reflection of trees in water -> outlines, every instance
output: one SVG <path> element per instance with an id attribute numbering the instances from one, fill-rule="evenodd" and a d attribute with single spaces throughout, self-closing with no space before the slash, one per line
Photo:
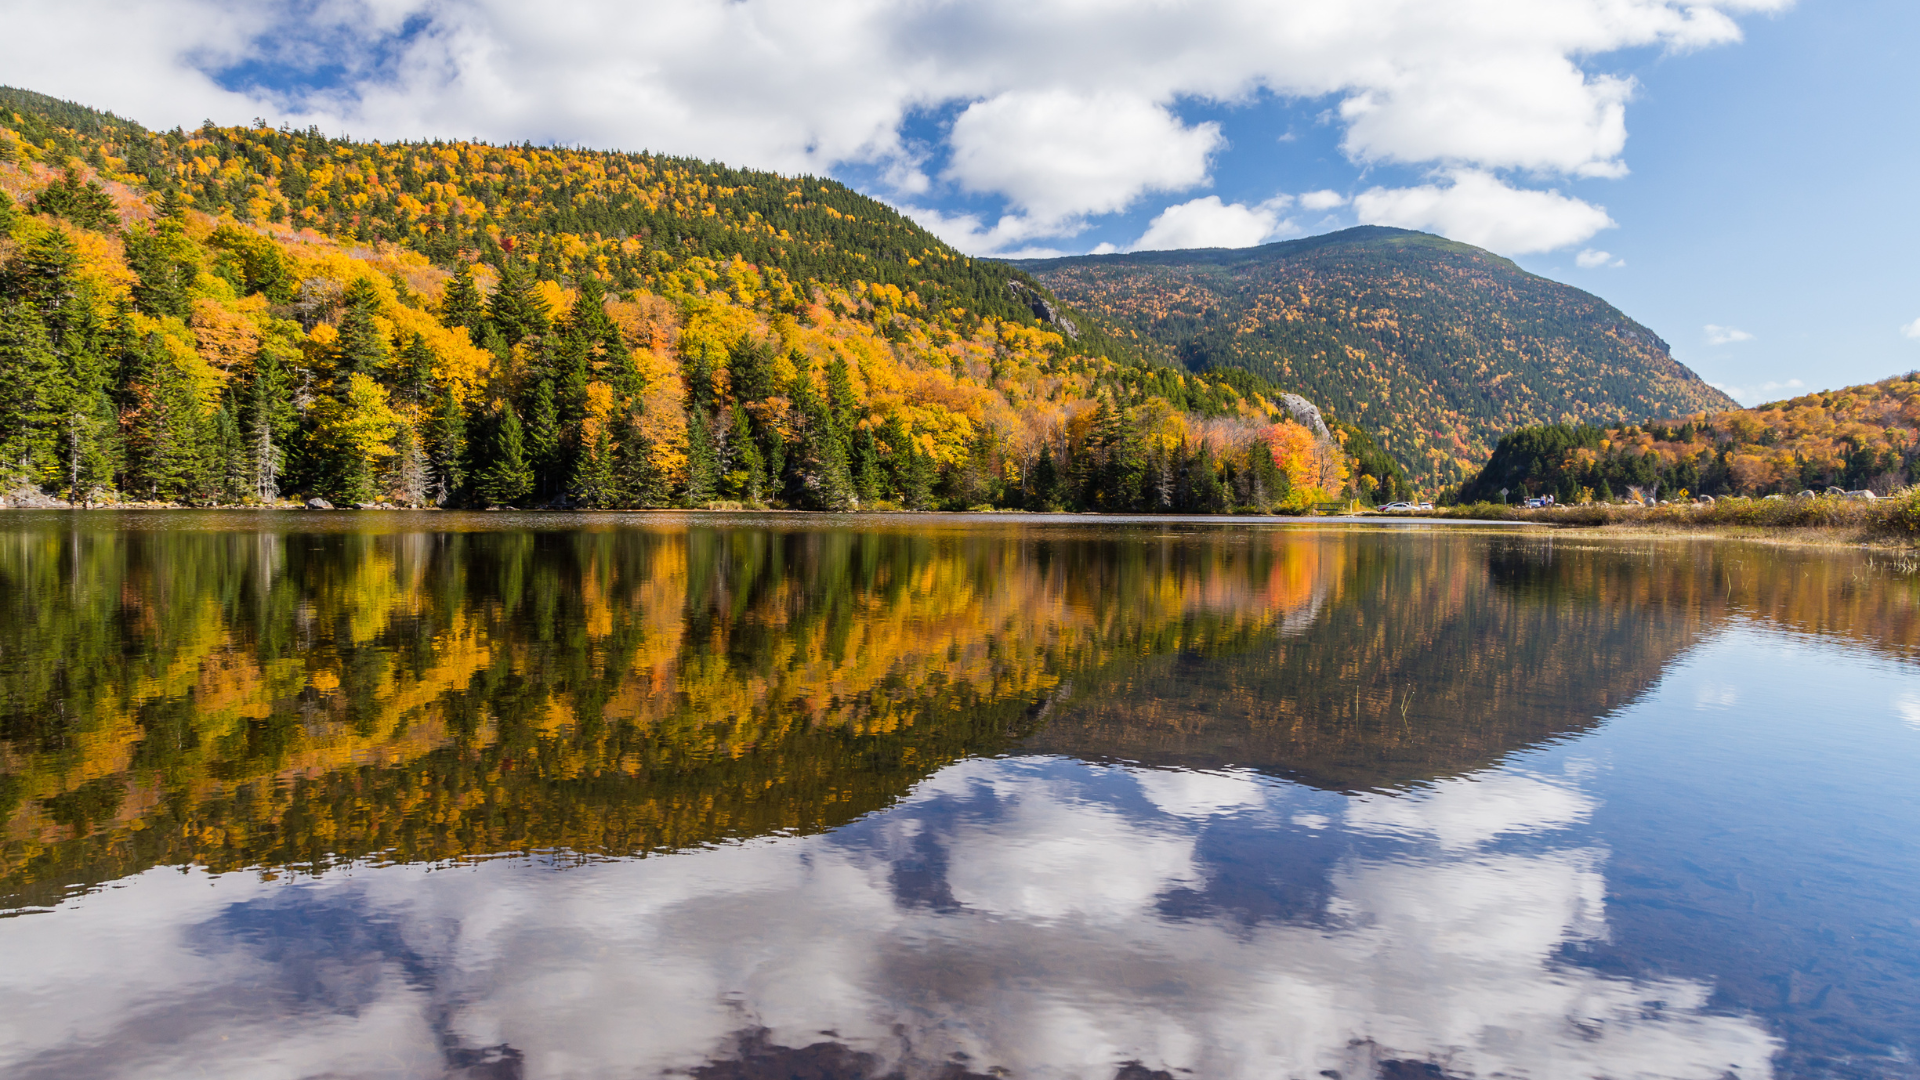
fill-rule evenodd
<path id="1" fill-rule="evenodd" d="M 1482 768 L 1516 749 L 1584 731 L 1652 686 L 1669 663 L 1729 618 L 1761 618 L 1781 627 L 1835 636 L 1909 659 L 1920 642 L 1920 595 L 1911 571 L 1857 552 L 1678 543 L 1626 546 L 1533 536 L 1404 543 L 1350 541 L 1327 588 L 1337 599 L 1304 630 L 1247 652 L 1219 655 L 1174 654 L 1143 658 L 1124 680 L 1112 680 L 1062 709 L 1025 745 L 1029 749 L 1197 767 L 1251 766 L 1323 786 L 1351 790 L 1400 785 Z"/>
<path id="2" fill-rule="evenodd" d="M 111 878 L 157 863 L 301 865 L 375 852 L 415 860 L 546 846 L 619 853 L 677 848 L 727 837 L 824 828 L 886 804 L 940 764 L 1005 745 L 1070 674 L 1099 670 L 1116 656 L 1233 647 L 1274 624 L 1319 578 L 1319 550 L 1270 534 L 1163 543 L 994 534 L 697 529 L 276 535 L 205 531 L 10 534 L 0 538 L 0 633 L 18 650 L 0 677 L 10 890 Z"/>

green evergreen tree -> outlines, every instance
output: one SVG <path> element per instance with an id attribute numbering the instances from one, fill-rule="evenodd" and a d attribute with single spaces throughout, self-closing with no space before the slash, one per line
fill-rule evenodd
<path id="1" fill-rule="evenodd" d="M 426 435 L 430 476 L 430 491 L 434 505 L 445 505 L 458 499 L 466 483 L 467 435 L 466 410 L 455 398 L 452 387 L 448 386 L 442 390 L 429 417 Z"/>
<path id="2" fill-rule="evenodd" d="M 645 436 L 636 417 L 631 412 L 621 414 L 614 457 L 614 485 L 619 506 L 640 509 L 664 508 L 671 502 L 666 479 L 654 460 L 654 445 Z"/>
<path id="3" fill-rule="evenodd" d="M 1055 511 L 1061 508 L 1061 476 L 1055 462 L 1050 440 L 1043 440 L 1039 456 L 1035 464 L 1029 484 L 1031 495 L 1031 507 L 1038 510 Z"/>
<path id="4" fill-rule="evenodd" d="M 708 417 L 697 409 L 689 408 L 687 412 L 687 480 L 682 499 L 683 505 L 694 509 L 702 508 L 715 499 L 717 487 L 717 462 Z"/>
<path id="5" fill-rule="evenodd" d="M 501 281 L 488 302 L 488 322 L 498 330 L 509 349 L 529 337 L 546 335 L 551 327 L 551 311 L 536 289 L 536 279 L 518 260 L 508 259 L 503 262 Z"/>
<path id="6" fill-rule="evenodd" d="M 542 379 L 535 386 L 526 406 L 527 420 L 525 431 L 526 453 L 534 478 L 533 494 L 543 501 L 557 496 L 568 477 L 562 458 L 562 434 L 554 389 L 551 380 Z"/>
<path id="7" fill-rule="evenodd" d="M 110 230 L 118 225 L 116 209 L 112 199 L 96 181 L 81 181 L 77 168 L 69 166 L 62 179 L 44 188 L 35 199 L 32 212 L 50 214 L 64 218 L 83 228 L 99 230 Z"/>
<path id="8" fill-rule="evenodd" d="M 191 241 L 187 237 L 183 220 L 167 215 L 153 229 L 136 231 L 126 239 L 125 245 L 129 263 L 138 278 L 132 289 L 134 304 L 139 311 L 154 317 L 172 316 L 185 319 L 191 312 L 189 292 L 197 273 Z"/>
<path id="9" fill-rule="evenodd" d="M 486 321 L 486 314 L 481 295 L 473 277 L 471 265 L 462 261 L 442 295 L 439 315 L 443 326 L 464 328 L 475 345 L 482 345 L 482 336 L 479 331 Z"/>
<path id="10" fill-rule="evenodd" d="M 28 304 L 12 299 L 0 300 L 0 473 L 41 485 L 57 484 L 60 471 L 58 438 L 65 384 L 63 368 L 38 312 Z"/>
<path id="11" fill-rule="evenodd" d="M 378 293 L 371 281 L 365 278 L 355 278 L 342 295 L 342 314 L 333 353 L 336 372 L 336 392 L 345 393 L 346 376 L 357 372 L 372 376 L 384 369 L 389 353 L 388 345 L 372 318 L 377 313 Z"/>
<path id="12" fill-rule="evenodd" d="M 596 431 L 577 461 L 572 486 L 581 504 L 594 509 L 608 509 L 618 504 L 618 493 L 615 481 L 612 445 L 604 426 Z"/>
<path id="13" fill-rule="evenodd" d="M 512 506 L 526 497 L 533 489 L 533 474 L 528 462 L 521 421 L 511 404 L 503 402 L 492 424 L 491 443 L 485 462 L 476 471 L 476 490 L 485 504 L 491 506 Z"/>

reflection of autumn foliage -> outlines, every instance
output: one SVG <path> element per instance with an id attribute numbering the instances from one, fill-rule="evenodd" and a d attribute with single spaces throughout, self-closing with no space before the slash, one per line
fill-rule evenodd
<path id="1" fill-rule="evenodd" d="M 389 850 L 398 858 L 435 858 L 550 845 L 626 854 L 778 829 L 814 829 L 880 805 L 940 763 L 1001 745 L 1074 677 L 1098 673 L 1118 657 L 1237 648 L 1324 593 L 1333 553 L 1266 533 L 1256 543 L 1172 544 L 1143 564 L 1130 544 L 958 534 L 605 529 L 580 533 L 282 534 L 197 532 L 16 534 L 0 554 L 8 635 L 37 660 L 0 675 L 8 820 L 3 865 L 10 891 L 116 874 L 153 862 L 198 861 L 215 867 L 316 862 Z M 120 799 L 79 819 L 61 806 L 99 806 L 107 788 Z"/>

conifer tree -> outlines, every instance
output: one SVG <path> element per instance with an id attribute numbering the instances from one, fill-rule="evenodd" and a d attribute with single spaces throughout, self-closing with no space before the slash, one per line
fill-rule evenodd
<path id="1" fill-rule="evenodd" d="M 654 459 L 655 445 L 646 438 L 635 416 L 630 412 L 621 414 L 614 459 L 614 485 L 619 505 L 631 508 L 646 509 L 666 507 L 670 500 L 666 480 Z"/>
<path id="2" fill-rule="evenodd" d="M 614 477 L 612 445 L 605 427 L 601 426 L 595 430 L 584 451 L 578 458 L 572 486 L 582 504 L 592 509 L 608 509 L 617 504 L 618 496 Z"/>
<path id="3" fill-rule="evenodd" d="M 1043 440 L 1039 456 L 1035 464 L 1030 481 L 1032 508 L 1042 510 L 1058 510 L 1060 506 L 1060 475 L 1053 456 L 1051 440 Z"/>
<path id="4" fill-rule="evenodd" d="M 491 506 L 511 506 L 524 498 L 532 491 L 533 477 L 528 461 L 521 422 L 511 404 L 503 402 L 492 426 L 490 452 L 476 474 L 476 489 L 484 503 Z"/>
<path id="5" fill-rule="evenodd" d="M 246 494 L 262 502 L 273 502 L 279 498 L 279 484 L 285 456 L 284 441 L 295 421 L 286 372 L 277 348 L 264 344 L 256 352 L 251 369 L 239 388 L 238 423 L 245 448 L 246 468 Z"/>
<path id="6" fill-rule="evenodd" d="M 527 419 L 525 430 L 526 453 L 534 478 L 533 494 L 543 500 L 549 499 L 558 493 L 567 476 L 562 459 L 561 432 L 553 385 L 550 380 L 542 379 L 535 386 L 526 407 Z"/>
<path id="7" fill-rule="evenodd" d="M 471 264 L 462 261 L 443 293 L 440 308 L 440 320 L 444 326 L 465 328 L 475 345 L 483 345 L 480 329 L 486 321 L 486 314 L 480 293 L 473 277 Z"/>
<path id="8" fill-rule="evenodd" d="M 488 303 L 488 323 L 499 332 L 509 349 L 529 337 L 545 335 L 551 328 L 551 311 L 536 289 L 536 280 L 518 260 L 508 259 L 504 263 L 500 282 Z"/>
<path id="9" fill-rule="evenodd" d="M 59 462 L 57 440 L 62 384 L 61 365 L 38 312 L 28 303 L 10 299 L 0 301 L 0 471 L 37 484 L 48 484 L 58 478 Z"/>
<path id="10" fill-rule="evenodd" d="M 342 295 L 342 312 L 334 354 L 336 373 L 336 393 L 345 394 L 350 384 L 347 377 L 357 372 L 372 376 L 384 368 L 388 355 L 388 345 L 372 318 L 377 312 L 378 293 L 370 280 L 357 277 Z"/>
<path id="11" fill-rule="evenodd" d="M 703 508 L 716 498 L 717 463 L 710 428 L 710 421 L 702 411 L 689 407 L 687 414 L 687 481 L 682 501 L 689 508 Z"/>
<path id="12" fill-rule="evenodd" d="M 467 457 L 467 435 L 466 410 L 455 398 L 452 387 L 448 386 L 442 390 L 429 417 L 425 436 L 427 443 L 431 500 L 436 505 L 444 505 L 455 500 L 465 486 L 466 476 L 464 465 Z"/>

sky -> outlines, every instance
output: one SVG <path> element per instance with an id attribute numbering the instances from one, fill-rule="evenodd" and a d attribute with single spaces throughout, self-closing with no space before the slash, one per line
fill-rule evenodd
<path id="1" fill-rule="evenodd" d="M 898 207 L 965 252 L 1006 256 L 1259 244 L 1370 222 L 1422 229 L 1493 249 L 1533 271 L 1598 293 L 1666 338 L 1678 358 L 1746 404 L 1920 369 L 1920 270 L 1914 267 L 1920 75 L 1909 54 L 1920 37 L 1920 5 L 1884 0 L 816 0 L 583 0 L 535 5 L 499 0 L 74 0 L 55 4 L 0 0 L 0 81 L 111 110 L 156 128 L 263 119 L 363 138 L 472 137 L 690 155 L 751 167 L 834 176 Z"/>

